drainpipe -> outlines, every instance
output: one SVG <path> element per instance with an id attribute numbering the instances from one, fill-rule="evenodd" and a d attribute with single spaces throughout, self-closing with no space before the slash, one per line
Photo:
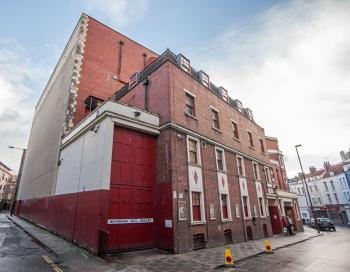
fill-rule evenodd
<path id="1" fill-rule="evenodd" d="M 148 110 L 148 91 L 149 79 L 147 78 L 143 81 L 144 91 L 144 107 L 147 112 Z"/>
<path id="2" fill-rule="evenodd" d="M 122 59 L 123 47 L 124 43 L 121 39 L 119 42 L 119 55 L 118 64 L 118 68 L 117 72 L 118 80 L 120 80 L 120 76 L 122 63 Z"/>

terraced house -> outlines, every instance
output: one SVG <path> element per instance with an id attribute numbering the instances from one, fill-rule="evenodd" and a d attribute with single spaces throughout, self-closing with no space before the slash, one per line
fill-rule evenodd
<path id="1" fill-rule="evenodd" d="M 159 55 L 91 18 L 83 13 L 37 105 L 26 158 L 17 205 L 17 214 L 93 251 L 118 251 L 152 247 L 179 252 L 270 236 L 272 231 L 267 197 L 268 184 L 272 182 L 272 168 L 267 151 L 264 129 L 255 122 L 252 111 L 244 107 L 239 100 L 229 97 L 227 89 L 215 85 L 204 71 L 195 69 L 189 59 L 181 54 L 175 54 L 168 49 Z"/>

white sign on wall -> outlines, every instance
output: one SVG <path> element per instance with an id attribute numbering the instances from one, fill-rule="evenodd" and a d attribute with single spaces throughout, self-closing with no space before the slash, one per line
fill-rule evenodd
<path id="1" fill-rule="evenodd" d="M 152 223 L 154 222 L 153 218 L 141 218 L 137 219 L 108 219 L 107 224 L 129 224 L 146 223 Z"/>

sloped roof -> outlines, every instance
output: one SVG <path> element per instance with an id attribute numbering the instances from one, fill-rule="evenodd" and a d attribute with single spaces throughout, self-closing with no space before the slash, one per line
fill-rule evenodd
<path id="1" fill-rule="evenodd" d="M 2 162 L 0 160 L 0 166 L 4 168 L 4 169 L 8 171 L 12 171 L 12 169 L 10 168 Z"/>

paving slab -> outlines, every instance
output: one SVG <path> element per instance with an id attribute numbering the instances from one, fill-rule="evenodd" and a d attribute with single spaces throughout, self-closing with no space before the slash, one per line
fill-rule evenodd
<path id="1" fill-rule="evenodd" d="M 195 271 L 212 271 L 223 264 L 223 257 L 225 248 L 230 248 L 235 261 L 239 261 L 248 258 L 264 253 L 265 239 L 256 240 L 212 248 L 203 249 L 181 254 L 173 254 L 156 249 L 119 253 L 112 256 L 107 256 L 105 260 L 91 254 L 87 251 L 27 221 L 15 216 L 9 218 L 27 232 L 43 243 L 47 247 L 55 253 L 60 263 L 70 271 L 82 271 L 111 272 L 115 271 L 130 272 L 147 272 L 151 271 L 156 272 Z M 318 236 L 316 230 L 305 227 L 305 231 L 290 237 L 286 237 L 278 235 L 268 238 L 274 250 L 292 245 Z"/>

